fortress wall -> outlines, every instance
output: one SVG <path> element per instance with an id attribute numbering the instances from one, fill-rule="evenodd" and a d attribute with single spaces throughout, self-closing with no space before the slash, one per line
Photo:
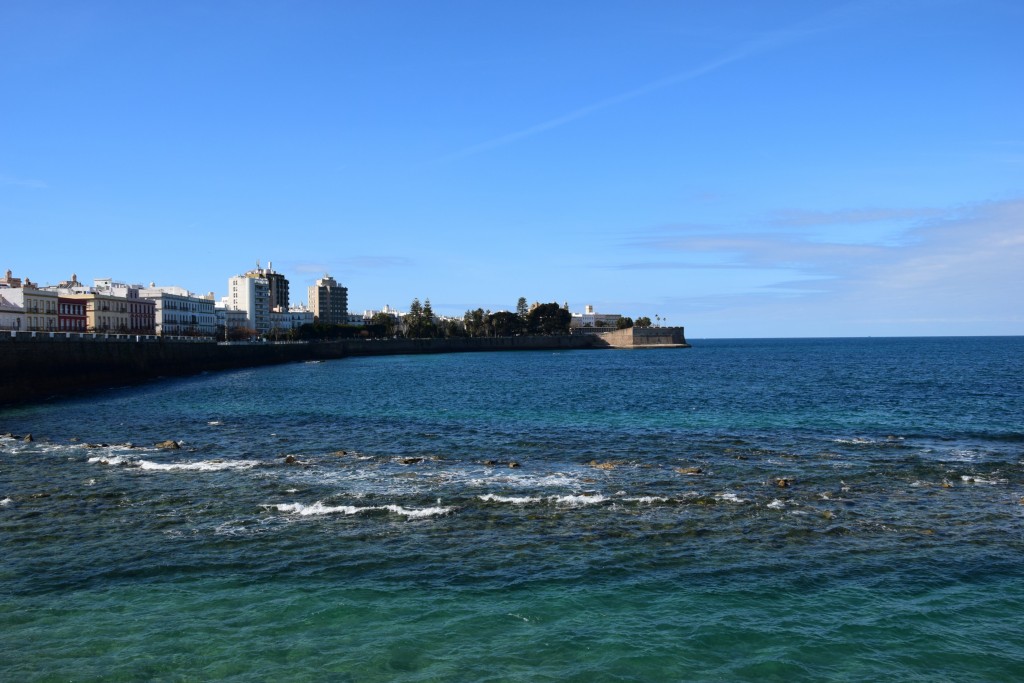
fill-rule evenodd
<path id="1" fill-rule="evenodd" d="M 377 355 L 594 348 L 596 339 L 588 335 L 545 337 L 356 340 L 303 343 L 261 343 L 221 345 L 209 342 L 155 340 L 139 341 L 130 336 L 38 334 L 34 337 L 27 333 L 13 335 L 0 333 L 0 405 L 18 404 L 100 388 L 136 383 L 164 376 L 180 376 L 227 369 L 302 361 Z"/>

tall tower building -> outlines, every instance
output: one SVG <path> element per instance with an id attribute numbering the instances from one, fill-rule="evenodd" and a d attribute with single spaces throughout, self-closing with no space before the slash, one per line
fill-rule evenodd
<path id="1" fill-rule="evenodd" d="M 348 290 L 327 274 L 322 278 L 318 279 L 315 284 L 308 288 L 308 302 L 318 322 L 325 324 L 345 324 L 347 320 Z"/>
<path id="2" fill-rule="evenodd" d="M 271 311 L 282 312 L 289 312 L 289 282 L 283 274 L 275 272 L 272 267 L 272 262 L 268 261 L 268 268 L 261 268 L 258 260 L 257 267 L 245 273 L 246 277 L 267 280 L 269 291 L 269 306 Z"/>
<path id="3" fill-rule="evenodd" d="M 226 298 L 227 308 L 245 312 L 248 326 L 260 334 L 266 334 L 270 329 L 270 302 L 269 285 L 266 278 L 252 276 L 251 271 L 243 276 L 236 276 L 229 279 L 228 284 L 228 294 Z"/>

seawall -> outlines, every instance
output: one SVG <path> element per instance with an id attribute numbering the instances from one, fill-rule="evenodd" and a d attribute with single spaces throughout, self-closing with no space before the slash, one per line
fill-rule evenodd
<path id="1" fill-rule="evenodd" d="M 354 340 L 322 342 L 219 344 L 207 341 L 174 341 L 156 338 L 145 340 L 133 336 L 21 332 L 17 334 L 0 333 L 0 405 L 14 405 L 83 392 L 92 389 L 137 383 L 160 377 L 182 376 L 211 371 L 312 360 L 322 360 L 358 356 L 466 352 L 594 348 L 597 340 L 589 335 L 540 337 Z"/>
<path id="2" fill-rule="evenodd" d="M 634 328 L 595 333 L 599 344 L 615 348 L 690 348 L 685 338 L 685 331 L 683 327 L 664 327 Z"/>
<path id="3" fill-rule="evenodd" d="M 257 343 L 219 344 L 210 341 L 176 340 L 126 335 L 105 335 L 62 333 L 0 333 L 0 406 L 22 404 L 101 388 L 138 383 L 160 377 L 183 376 L 205 372 L 283 363 L 360 356 L 468 352 L 612 348 L 687 348 L 682 328 L 634 328 L 597 334 L 487 338 L 348 340 L 325 342 Z"/>

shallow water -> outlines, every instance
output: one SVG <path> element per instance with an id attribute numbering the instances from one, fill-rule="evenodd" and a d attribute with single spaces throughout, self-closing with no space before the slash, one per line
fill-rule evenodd
<path id="1" fill-rule="evenodd" d="M 1024 603 L 1024 387 L 1024 338 L 704 341 L 687 350 L 531 352 L 364 358 L 211 374 L 0 412 L 0 432 L 33 433 L 35 442 L 0 438 L 0 604 L 8 618 L 0 634 L 0 679 L 9 680 L 875 680 L 1006 680 L 1024 676 L 1024 638 L 1018 622 Z M 167 438 L 182 443 L 177 451 L 152 446 Z"/>

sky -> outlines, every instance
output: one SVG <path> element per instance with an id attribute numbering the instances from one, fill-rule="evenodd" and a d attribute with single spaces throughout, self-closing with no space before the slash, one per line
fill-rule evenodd
<path id="1" fill-rule="evenodd" d="M 292 303 L 305 302 L 305 288 L 327 272 L 349 288 L 350 311 L 407 307 L 413 298 L 430 299 L 436 313 L 461 316 L 467 309 L 514 310 L 519 297 L 684 325 L 688 338 L 967 335 L 1024 335 L 1024 4 L 1016 0 L 856 0 L 404 1 L 99 1 L 1 0 L 0 5 L 0 269 L 45 285 L 70 278 L 177 286 L 224 296 L 228 278 L 269 262 L 291 281 Z"/>

